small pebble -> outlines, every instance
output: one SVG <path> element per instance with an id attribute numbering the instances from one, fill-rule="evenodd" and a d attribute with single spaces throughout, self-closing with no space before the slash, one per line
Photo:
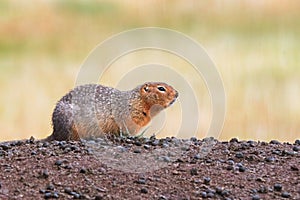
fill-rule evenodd
<path id="1" fill-rule="evenodd" d="M 16 145 L 19 146 L 23 145 L 24 143 L 25 142 L 18 140 L 20 141 L 16 141 Z"/>
<path id="2" fill-rule="evenodd" d="M 267 162 L 274 162 L 275 160 L 275 158 L 273 157 L 266 157 L 265 160 Z"/>
<path id="3" fill-rule="evenodd" d="M 0 147 L 5 151 L 11 148 L 10 144 L 6 143 L 2 143 L 1 145 L 0 143 Z"/>
<path id="4" fill-rule="evenodd" d="M 171 141 L 175 146 L 178 146 L 180 144 L 180 140 L 178 138 L 174 137 L 173 138 L 172 136 Z"/>
<path id="5" fill-rule="evenodd" d="M 167 200 L 167 199 L 164 195 L 160 195 L 159 198 L 159 200 Z"/>
<path id="6" fill-rule="evenodd" d="M 198 174 L 198 172 L 196 168 L 192 168 L 190 171 L 190 174 L 193 176 Z"/>
<path id="7" fill-rule="evenodd" d="M 252 198 L 252 200 L 260 200 L 261 199 L 259 195 L 255 194 L 257 195 L 253 195 Z"/>
<path id="8" fill-rule="evenodd" d="M 97 170 L 103 174 L 104 174 L 108 171 L 103 167 L 101 167 Z"/>
<path id="9" fill-rule="evenodd" d="M 211 193 L 216 194 L 216 190 L 209 188 L 207 188 L 206 192 L 209 193 Z"/>
<path id="10" fill-rule="evenodd" d="M 225 155 L 229 155 L 230 153 L 231 152 L 227 149 L 225 149 L 222 153 Z"/>
<path id="11" fill-rule="evenodd" d="M 221 194 L 223 190 L 223 188 L 218 186 L 216 188 L 216 192 L 217 194 Z"/>
<path id="12" fill-rule="evenodd" d="M 224 189 L 221 193 L 221 194 L 223 197 L 228 196 L 229 196 L 230 192 L 229 190 Z"/>
<path id="13" fill-rule="evenodd" d="M 244 165 L 241 163 L 237 163 L 236 166 L 238 167 L 242 167 Z"/>
<path id="14" fill-rule="evenodd" d="M 290 198 L 291 196 L 291 194 L 287 192 L 284 192 L 280 195 L 284 198 Z"/>
<path id="15" fill-rule="evenodd" d="M 203 181 L 204 179 L 204 184 L 208 185 L 209 184 L 211 180 L 210 177 L 204 177 Z"/>
<path id="16" fill-rule="evenodd" d="M 59 193 L 58 192 L 54 192 L 52 195 L 52 198 L 59 198 Z"/>
<path id="17" fill-rule="evenodd" d="M 163 143 L 162 146 L 164 148 L 168 148 L 170 146 L 166 143 Z"/>
<path id="18" fill-rule="evenodd" d="M 135 141 L 134 145 L 135 144 L 137 146 L 141 146 L 143 144 L 139 141 Z"/>
<path id="19" fill-rule="evenodd" d="M 237 138 L 233 138 L 228 142 L 233 143 L 237 143 L 238 141 L 238 139 Z"/>
<path id="20" fill-rule="evenodd" d="M 263 177 L 260 177 L 256 178 L 256 181 L 261 182 L 265 182 L 265 179 L 261 178 Z"/>
<path id="21" fill-rule="evenodd" d="M 156 136 L 154 135 L 152 135 L 149 139 L 153 141 L 154 140 L 156 139 Z"/>
<path id="22" fill-rule="evenodd" d="M 294 146 L 293 149 L 293 151 L 299 152 L 300 151 L 300 147 L 296 146 Z"/>
<path id="23" fill-rule="evenodd" d="M 74 152 L 76 153 L 80 153 L 81 151 L 82 150 L 78 147 L 75 147 Z"/>
<path id="24" fill-rule="evenodd" d="M 57 160 L 55 163 L 55 165 L 59 166 L 64 162 L 61 160 Z"/>
<path id="25" fill-rule="evenodd" d="M 251 189 L 250 191 L 255 194 L 257 193 L 257 189 Z"/>
<path id="26" fill-rule="evenodd" d="M 32 135 L 29 140 L 30 143 L 33 144 L 35 140 L 35 139 Z"/>
<path id="27" fill-rule="evenodd" d="M 72 189 L 68 187 L 67 186 L 64 190 L 64 192 L 70 195 L 71 195 L 72 191 Z"/>
<path id="28" fill-rule="evenodd" d="M 153 146 L 155 146 L 159 145 L 159 141 L 160 140 L 156 139 L 155 140 L 151 142 L 152 147 Z"/>
<path id="29" fill-rule="evenodd" d="M 149 191 L 145 188 L 143 188 L 139 191 L 142 193 L 147 194 L 148 192 Z"/>
<path id="30" fill-rule="evenodd" d="M 227 161 L 227 164 L 232 165 L 234 165 L 234 161 L 230 159 L 230 160 Z"/>
<path id="31" fill-rule="evenodd" d="M 128 138 L 124 141 L 128 144 L 132 144 L 134 142 L 130 139 Z"/>
<path id="32" fill-rule="evenodd" d="M 267 146 L 269 144 L 266 142 L 262 141 L 260 144 L 263 146 Z"/>
<path id="33" fill-rule="evenodd" d="M 19 180 L 21 181 L 19 182 L 24 182 L 25 180 L 24 176 L 20 176 Z"/>
<path id="34" fill-rule="evenodd" d="M 160 158 L 165 162 L 171 162 L 171 161 L 170 157 L 166 156 L 161 156 Z"/>
<path id="35" fill-rule="evenodd" d="M 54 190 L 54 185 L 50 183 L 51 184 L 47 185 L 46 189 L 49 190 Z"/>
<path id="36" fill-rule="evenodd" d="M 145 149 L 150 149 L 150 145 L 146 144 L 144 146 Z"/>
<path id="37" fill-rule="evenodd" d="M 189 146 L 182 146 L 181 149 L 183 151 L 189 151 L 190 150 Z"/>
<path id="38" fill-rule="evenodd" d="M 136 182 L 135 180 L 136 183 L 141 184 L 146 184 L 146 179 L 144 178 L 139 178 Z"/>
<path id="39" fill-rule="evenodd" d="M 106 192 L 106 189 L 100 187 L 96 187 L 96 189 L 98 192 L 102 192 L 102 193 Z"/>
<path id="40" fill-rule="evenodd" d="M 42 146 L 44 147 L 48 147 L 49 145 L 49 143 L 48 142 L 44 142 Z"/>
<path id="41" fill-rule="evenodd" d="M 289 151 L 283 150 L 282 153 L 282 155 L 286 155 L 293 156 L 297 154 L 297 152 L 293 151 Z"/>
<path id="42" fill-rule="evenodd" d="M 42 171 L 42 177 L 44 178 L 48 178 L 49 177 L 49 173 L 47 169 L 46 169 Z"/>
<path id="43" fill-rule="evenodd" d="M 141 150 L 140 149 L 136 149 L 132 152 L 137 153 L 141 153 Z"/>
<path id="44" fill-rule="evenodd" d="M 254 147 L 257 146 L 257 143 L 250 143 L 250 147 Z"/>
<path id="45" fill-rule="evenodd" d="M 201 157 L 201 155 L 199 154 L 197 154 L 193 157 L 196 159 L 200 159 Z"/>
<path id="46" fill-rule="evenodd" d="M 292 165 L 291 168 L 291 170 L 295 171 L 299 171 L 299 169 L 296 165 Z"/>
<path id="47" fill-rule="evenodd" d="M 61 147 L 66 145 L 66 141 L 59 141 L 58 145 L 61 146 Z"/>
<path id="48" fill-rule="evenodd" d="M 103 200 L 103 196 L 101 195 L 97 195 L 97 197 L 96 195 L 94 199 L 97 200 Z"/>
<path id="49" fill-rule="evenodd" d="M 52 198 L 52 193 L 51 192 L 47 192 L 44 194 L 44 198 L 47 199 Z"/>
<path id="50" fill-rule="evenodd" d="M 207 198 L 207 193 L 205 192 L 201 192 L 201 197 L 203 198 Z"/>
<path id="51" fill-rule="evenodd" d="M 46 191 L 47 190 L 41 189 L 40 188 L 39 193 L 44 194 Z"/>
<path id="52" fill-rule="evenodd" d="M 197 179 L 193 180 L 193 182 L 197 184 L 201 184 L 201 180 Z"/>
<path id="53" fill-rule="evenodd" d="M 65 149 L 64 147 L 63 153 L 67 153 L 71 151 L 71 148 L 70 147 L 66 147 Z"/>
<path id="54" fill-rule="evenodd" d="M 69 164 L 65 165 L 62 167 L 65 169 L 72 169 L 73 167 Z"/>
<path id="55" fill-rule="evenodd" d="M 261 186 L 257 191 L 260 193 L 268 193 L 268 188 L 265 186 Z"/>
<path id="56" fill-rule="evenodd" d="M 281 155 L 282 153 L 280 150 L 276 149 L 277 150 L 273 150 L 272 153 L 272 154 Z"/>
<path id="57" fill-rule="evenodd" d="M 243 166 L 239 166 L 239 171 L 241 172 L 245 172 L 246 170 L 247 169 Z"/>
<path id="58" fill-rule="evenodd" d="M 298 140 L 295 140 L 295 144 L 298 145 L 300 145 L 300 139 L 296 139 Z"/>
<path id="59" fill-rule="evenodd" d="M 127 138 L 131 140 L 135 140 L 137 138 L 133 136 L 128 136 Z"/>
<path id="60" fill-rule="evenodd" d="M 249 155 L 247 158 L 248 161 L 254 161 L 256 159 L 255 155 Z"/>
<path id="61" fill-rule="evenodd" d="M 282 185 L 278 183 L 274 184 L 274 190 L 277 191 L 281 191 L 282 189 Z"/>
<path id="62" fill-rule="evenodd" d="M 248 140 L 247 143 L 252 144 L 256 144 L 256 142 L 252 140 Z"/>
<path id="63" fill-rule="evenodd" d="M 89 155 L 93 155 L 94 154 L 94 150 L 90 148 L 87 149 L 87 154 Z"/>
<path id="64" fill-rule="evenodd" d="M 129 149 L 123 146 L 117 146 L 117 148 L 120 152 L 124 153 L 122 152 L 127 152 L 128 150 Z"/>
<path id="65" fill-rule="evenodd" d="M 244 158 L 244 156 L 242 152 L 237 152 L 235 156 L 237 158 Z"/>
<path id="66" fill-rule="evenodd" d="M 208 198 L 212 198 L 216 195 L 214 193 L 210 192 L 208 192 L 207 195 Z"/>
<path id="67" fill-rule="evenodd" d="M 80 173 L 86 173 L 88 171 L 84 168 L 81 168 L 80 171 Z"/>
<path id="68" fill-rule="evenodd" d="M 75 192 L 71 192 L 71 196 L 72 195 L 74 199 L 80 199 L 81 197 L 81 195 Z"/>
<path id="69" fill-rule="evenodd" d="M 271 139 L 270 144 L 282 144 L 278 141 L 276 140 L 272 140 Z"/>
<path id="70" fill-rule="evenodd" d="M 179 175 L 181 173 L 179 171 L 175 170 L 173 170 L 172 173 L 174 175 Z"/>
<path id="71" fill-rule="evenodd" d="M 243 142 L 241 145 L 241 149 L 245 150 L 249 148 L 250 144 L 246 142 Z"/>
<path id="72" fill-rule="evenodd" d="M 78 149 L 75 145 L 71 145 L 70 148 L 73 152 L 74 151 Z"/>

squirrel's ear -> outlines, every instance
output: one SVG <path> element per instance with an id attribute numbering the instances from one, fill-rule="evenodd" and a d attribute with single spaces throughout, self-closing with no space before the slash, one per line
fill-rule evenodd
<path id="1" fill-rule="evenodd" d="M 149 90 L 149 86 L 146 82 L 142 87 L 143 88 L 141 88 L 143 92 L 148 92 Z"/>

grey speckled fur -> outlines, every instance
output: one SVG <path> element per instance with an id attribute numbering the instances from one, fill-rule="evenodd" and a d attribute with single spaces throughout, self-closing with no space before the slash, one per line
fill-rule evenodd
<path id="1" fill-rule="evenodd" d="M 102 135 L 103 131 L 101 127 L 106 126 L 107 122 L 111 122 L 114 121 L 119 128 L 111 129 L 115 131 L 113 135 L 120 131 L 121 126 L 126 132 L 126 127 L 124 127 L 122 116 L 129 116 L 132 109 L 130 99 L 139 99 L 138 95 L 139 87 L 133 90 L 123 92 L 113 88 L 94 84 L 90 84 L 77 87 L 64 96 L 57 104 L 52 116 L 53 132 L 49 139 L 62 140 L 75 139 L 77 138 L 69 138 L 73 136 L 71 132 L 73 126 L 78 127 L 84 127 L 85 131 L 85 137 L 92 137 Z M 81 138 L 83 136 L 77 135 Z"/>
<path id="2" fill-rule="evenodd" d="M 124 133 L 132 135 L 137 134 L 139 130 L 150 122 L 151 118 L 170 105 L 176 100 L 178 93 L 175 89 L 165 83 L 155 82 L 149 82 L 128 91 L 120 91 L 113 88 L 95 84 L 90 84 L 79 86 L 72 90 L 59 100 L 55 108 L 52 116 L 53 132 L 46 140 L 78 140 L 82 138 L 87 139 L 96 137 L 100 137 L 106 134 L 117 134 Z"/>

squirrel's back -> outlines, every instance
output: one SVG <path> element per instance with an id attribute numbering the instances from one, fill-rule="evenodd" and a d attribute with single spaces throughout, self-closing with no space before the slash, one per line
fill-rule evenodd
<path id="1" fill-rule="evenodd" d="M 53 132 L 46 140 L 78 140 L 82 138 L 85 139 L 102 136 L 106 134 L 115 134 L 124 133 L 134 135 L 143 127 L 148 124 L 152 117 L 158 113 L 163 109 L 171 105 L 176 99 L 178 95 L 178 92 L 170 86 L 165 83 L 151 82 L 138 86 L 132 90 L 126 91 L 120 91 L 114 88 L 93 84 L 84 85 L 76 87 L 60 99 L 56 105 L 52 116 Z"/>

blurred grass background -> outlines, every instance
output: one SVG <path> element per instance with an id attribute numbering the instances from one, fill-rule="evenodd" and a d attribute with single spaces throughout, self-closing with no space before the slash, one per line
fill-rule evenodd
<path id="1" fill-rule="evenodd" d="M 155 26 L 173 29 L 184 33 L 201 43 L 215 63 L 223 78 L 227 96 L 227 112 L 225 124 L 220 139 L 226 140 L 232 137 L 237 137 L 241 139 L 265 140 L 276 139 L 286 141 L 292 141 L 299 137 L 300 129 L 300 1 L 258 0 L 238 1 L 181 1 L 177 0 L 167 1 L 142 1 L 116 0 L 108 1 L 76 0 L 38 1 L 26 2 L 14 0 L 0 0 L 0 89 L 1 93 L 0 104 L 0 140 L 7 140 L 27 138 L 32 135 L 38 138 L 42 138 L 51 133 L 51 114 L 57 100 L 69 90 L 73 88 L 80 66 L 90 51 L 98 44 L 114 34 L 133 28 Z M 210 120 L 204 120 L 202 128 L 199 132 L 198 137 L 209 125 Z M 205 109 L 209 102 L 204 102 L 199 108 Z M 211 115 L 207 109 L 207 116 Z"/>

